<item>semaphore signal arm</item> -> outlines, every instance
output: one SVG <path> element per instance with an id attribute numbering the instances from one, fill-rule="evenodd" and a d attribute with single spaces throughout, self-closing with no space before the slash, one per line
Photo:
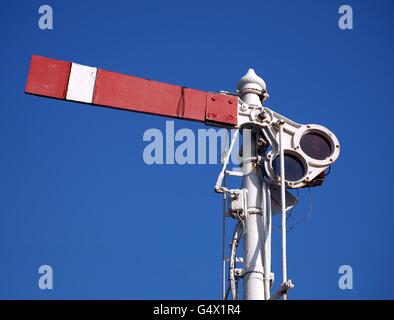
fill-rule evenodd
<path id="1" fill-rule="evenodd" d="M 325 127 L 315 124 L 299 124 L 264 106 L 263 102 L 269 97 L 264 80 L 256 75 L 252 68 L 239 81 L 237 87 L 238 95 L 225 92 L 213 93 L 141 78 L 69 62 L 33 55 L 31 62 L 25 92 L 29 94 L 130 111 L 140 112 L 200 122 L 209 125 L 236 129 L 215 187 L 215 191 L 223 193 L 225 202 L 223 216 L 230 216 L 238 221 L 233 236 L 230 257 L 226 258 L 224 248 L 222 259 L 223 266 L 222 289 L 223 298 L 227 298 L 231 292 L 233 299 L 238 299 L 237 286 L 238 279 L 242 278 L 244 282 L 244 298 L 260 300 L 282 298 L 287 299 L 287 291 L 293 287 L 292 281 L 287 278 L 286 229 L 287 210 L 295 205 L 297 201 L 286 189 L 293 189 L 317 186 L 322 184 L 326 170 L 337 160 L 340 152 L 340 145 L 335 135 Z M 276 294 L 270 296 L 274 278 L 271 269 L 271 244 L 272 214 L 282 212 L 282 281 Z M 241 171 L 230 171 L 226 169 L 232 147 L 239 132 L 243 135 Z M 242 189 L 227 189 L 225 182 L 225 175 L 234 175 L 242 177 Z M 237 246 L 242 236 L 244 245 L 243 269 L 237 268 Z M 225 274 L 227 262 L 229 266 L 229 286 L 225 288 Z M 223 249 L 225 237 L 225 223 L 223 219 Z M 245 154 L 246 146 L 249 142 L 249 153 Z"/>

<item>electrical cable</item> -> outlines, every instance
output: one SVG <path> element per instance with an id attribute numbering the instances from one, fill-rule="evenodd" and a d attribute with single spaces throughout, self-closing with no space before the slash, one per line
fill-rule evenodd
<path id="1" fill-rule="evenodd" d="M 306 216 L 305 216 L 297 221 L 290 227 L 289 227 L 288 231 L 292 230 L 295 226 L 303 222 L 308 219 L 312 215 L 313 209 L 312 198 L 311 193 L 311 189 L 309 186 L 308 191 L 308 200 L 309 210 Z"/>

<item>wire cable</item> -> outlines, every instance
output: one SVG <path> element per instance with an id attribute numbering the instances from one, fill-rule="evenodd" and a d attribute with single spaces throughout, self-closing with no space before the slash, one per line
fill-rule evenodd
<path id="1" fill-rule="evenodd" d="M 308 203 L 309 209 L 307 215 L 297 221 L 290 227 L 289 227 L 288 231 L 292 230 L 295 226 L 303 222 L 308 219 L 312 215 L 313 209 L 312 198 L 311 193 L 311 189 L 309 186 L 308 191 Z"/>

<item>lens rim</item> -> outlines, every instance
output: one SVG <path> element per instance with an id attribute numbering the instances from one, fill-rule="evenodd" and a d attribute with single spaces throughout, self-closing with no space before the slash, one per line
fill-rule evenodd
<path id="1" fill-rule="evenodd" d="M 316 160 L 323 161 L 330 157 L 333 152 L 333 145 L 332 140 L 327 138 L 327 135 L 321 134 L 323 133 L 316 130 L 311 130 L 304 133 L 301 137 L 300 142 L 300 146 L 301 150 L 311 158 Z M 304 139 L 308 139 L 309 143 L 305 143 Z M 314 147 L 318 147 L 315 150 Z M 311 154 L 316 153 L 313 155 Z"/>
<path id="2" fill-rule="evenodd" d="M 308 124 L 309 125 L 304 125 L 299 128 L 295 133 L 293 137 L 292 145 L 294 150 L 297 150 L 301 155 L 307 159 L 308 163 L 314 166 L 321 167 L 325 166 L 330 165 L 335 162 L 339 155 L 340 151 L 340 145 L 338 140 L 332 132 L 326 128 L 320 125 Z M 326 139 L 329 143 L 331 148 L 331 155 L 326 158 L 327 159 L 322 160 L 316 159 L 311 157 L 302 150 L 300 142 L 303 136 L 310 133 L 315 133 L 321 136 Z"/>
<path id="3" fill-rule="evenodd" d="M 284 149 L 284 155 L 290 155 L 298 159 L 302 164 L 304 168 L 304 175 L 298 180 L 285 180 L 286 186 L 291 188 L 295 188 L 299 187 L 299 185 L 304 183 L 306 177 L 307 177 L 310 170 L 309 165 L 305 158 L 297 152 L 293 150 L 289 149 Z M 280 183 L 280 175 L 277 175 L 277 174 L 273 168 L 273 162 L 276 158 L 280 156 L 279 151 L 271 151 L 266 155 L 269 159 L 268 163 L 267 161 L 268 166 L 266 166 L 266 170 L 271 178 L 273 180 L 279 183 Z"/>

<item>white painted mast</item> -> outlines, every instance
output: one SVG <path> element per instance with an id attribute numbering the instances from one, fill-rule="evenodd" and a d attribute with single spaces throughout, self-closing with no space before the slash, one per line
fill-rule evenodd
<path id="1" fill-rule="evenodd" d="M 264 212 L 267 208 L 263 208 L 263 198 L 267 195 L 262 193 L 262 183 L 263 173 L 261 169 L 257 164 L 257 133 L 253 130 L 243 130 L 243 160 L 242 164 L 243 180 L 243 186 L 247 191 L 247 208 L 248 214 L 245 223 L 243 236 L 244 250 L 244 300 L 262 300 L 266 299 L 264 287 L 264 267 L 263 263 L 264 251 L 264 241 L 266 228 L 264 216 Z M 256 75 L 253 69 L 249 69 L 247 73 L 242 77 L 238 83 L 237 87 L 241 100 L 249 105 L 256 106 L 262 108 L 261 96 L 266 90 L 266 85 L 263 79 Z"/>

